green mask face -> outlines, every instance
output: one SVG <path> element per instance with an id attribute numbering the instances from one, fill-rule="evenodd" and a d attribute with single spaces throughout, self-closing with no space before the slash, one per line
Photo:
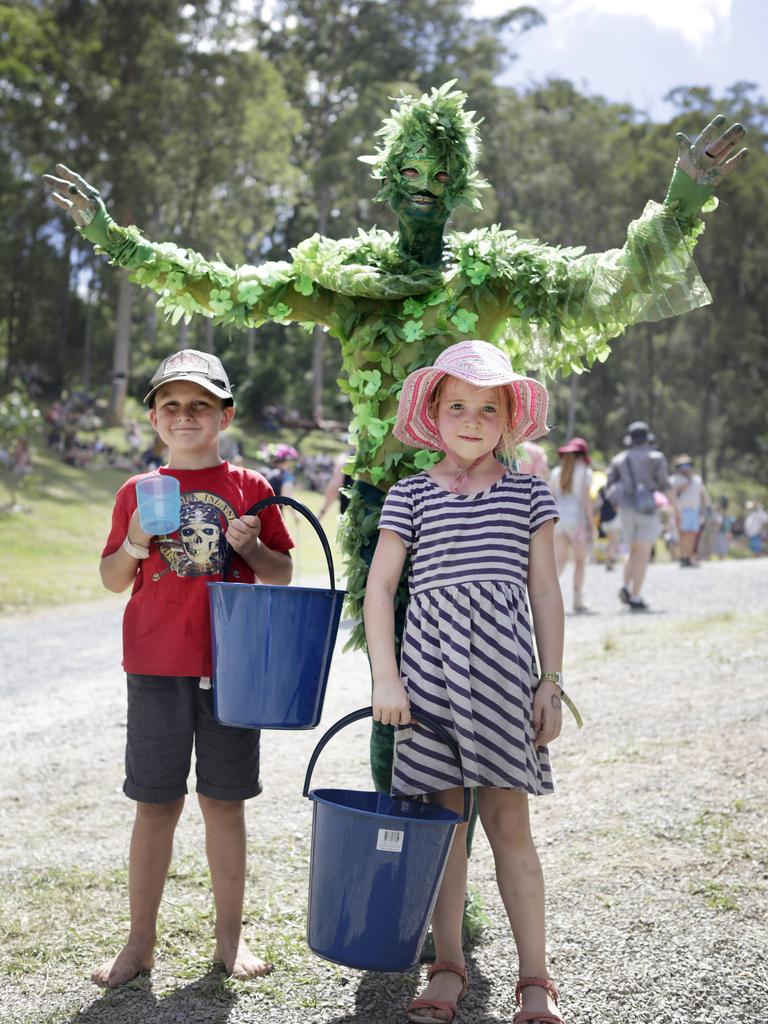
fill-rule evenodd
<path id="1" fill-rule="evenodd" d="M 449 201 L 450 189 L 452 178 L 443 160 L 429 155 L 425 150 L 421 156 L 411 159 L 405 159 L 393 185 L 390 204 L 398 219 L 418 224 L 438 226 L 446 223 L 452 205 Z"/>

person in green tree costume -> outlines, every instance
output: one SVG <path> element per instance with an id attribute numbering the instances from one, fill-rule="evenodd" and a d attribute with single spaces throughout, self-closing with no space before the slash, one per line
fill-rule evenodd
<path id="1" fill-rule="evenodd" d="M 352 403 L 353 493 L 341 529 L 348 570 L 348 609 L 355 622 L 351 643 L 363 647 L 362 604 L 366 577 L 376 543 L 378 518 L 386 491 L 396 481 L 437 461 L 438 453 L 405 449 L 392 435 L 401 383 L 412 370 L 432 363 L 441 350 L 463 339 L 482 339 L 506 349 L 516 369 L 548 375 L 607 358 L 610 341 L 631 325 L 675 315 L 707 304 L 712 299 L 690 256 L 704 225 L 698 214 L 715 207 L 713 188 L 745 159 L 748 150 L 736 148 L 746 132 L 739 123 L 721 133 L 726 118 L 717 115 L 693 142 L 678 134 L 678 159 L 664 203 L 648 202 L 640 217 L 629 226 L 624 247 L 597 254 L 546 245 L 497 226 L 461 233 L 445 233 L 446 223 L 456 206 L 479 207 L 484 182 L 476 171 L 479 148 L 478 123 L 465 108 L 466 95 L 449 82 L 419 97 L 403 95 L 378 132 L 381 142 L 374 155 L 364 157 L 380 187 L 375 199 L 389 203 L 398 220 L 398 232 L 359 230 L 357 237 L 335 240 L 315 234 L 290 251 L 290 261 L 232 267 L 176 245 L 147 241 L 136 227 L 120 227 L 109 216 L 97 190 L 63 164 L 44 178 L 56 203 L 70 213 L 83 236 L 114 264 L 133 270 L 133 281 L 160 293 L 158 304 L 174 323 L 198 313 L 245 330 L 270 321 L 324 326 L 341 344 L 344 376 L 340 384 Z M 373 723 L 371 763 L 376 788 L 390 789 L 393 729 Z M 398 630 L 402 631 L 407 590 L 403 582 L 398 607 Z"/>

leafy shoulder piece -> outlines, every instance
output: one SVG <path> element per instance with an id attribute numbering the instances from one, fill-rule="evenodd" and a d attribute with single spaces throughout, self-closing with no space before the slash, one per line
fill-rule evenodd
<path id="1" fill-rule="evenodd" d="M 304 275 L 324 288 L 343 296 L 390 300 L 394 300 L 430 292 L 440 284 L 442 276 L 441 270 L 427 268 L 403 255 L 398 246 L 397 236 L 378 229 L 367 231 L 360 230 L 355 238 L 334 240 L 315 234 L 291 250 L 294 272 L 299 275 Z"/>

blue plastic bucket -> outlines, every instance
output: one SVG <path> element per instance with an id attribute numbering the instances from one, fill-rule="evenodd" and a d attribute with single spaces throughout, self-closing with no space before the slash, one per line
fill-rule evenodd
<path id="1" fill-rule="evenodd" d="M 246 514 L 256 514 L 270 505 L 290 505 L 307 518 L 318 534 L 324 549 L 330 577 L 330 589 L 219 582 L 208 583 L 212 640 L 214 713 L 218 721 L 226 725 L 249 728 L 308 730 L 319 723 L 345 592 L 336 589 L 332 557 L 328 541 L 318 521 L 305 506 L 289 497 L 274 495 L 254 505 Z M 231 550 L 225 560 L 225 573 L 231 556 Z"/>
<path id="2" fill-rule="evenodd" d="M 303 793 L 314 801 L 308 907 L 307 941 L 311 950 L 325 959 L 354 968 L 377 971 L 405 971 L 417 965 L 436 900 L 456 826 L 469 818 L 471 791 L 465 790 L 464 817 L 429 803 L 395 798 L 381 793 L 331 789 L 309 790 L 312 772 L 320 752 L 333 735 L 348 724 L 371 715 L 371 707 L 348 714 L 327 731 L 314 750 L 308 766 Z M 419 715 L 419 722 L 438 733 L 459 758 L 455 743 L 441 725 L 425 715 Z"/>

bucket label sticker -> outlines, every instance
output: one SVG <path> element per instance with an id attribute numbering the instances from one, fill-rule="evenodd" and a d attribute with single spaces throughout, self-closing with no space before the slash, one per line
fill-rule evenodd
<path id="1" fill-rule="evenodd" d="M 396 830 L 378 829 L 377 848 L 379 850 L 398 853 L 402 851 L 404 832 Z"/>

